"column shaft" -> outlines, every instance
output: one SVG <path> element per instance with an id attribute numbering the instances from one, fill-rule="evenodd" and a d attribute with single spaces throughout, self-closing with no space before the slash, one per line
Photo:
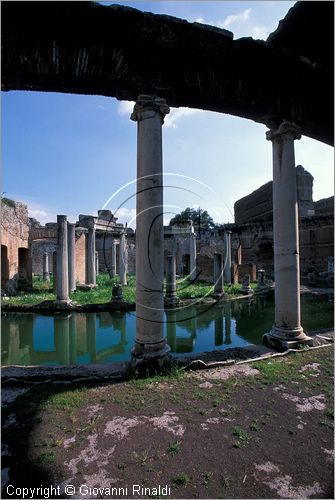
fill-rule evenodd
<path id="1" fill-rule="evenodd" d="M 49 264 L 49 257 L 48 253 L 44 253 L 43 256 L 43 281 L 50 281 Z"/>
<path id="2" fill-rule="evenodd" d="M 87 283 L 94 286 L 96 285 L 95 252 L 95 228 L 89 226 L 87 236 L 87 257 L 86 255 L 87 261 Z"/>
<path id="3" fill-rule="evenodd" d="M 115 277 L 116 275 L 116 244 L 114 238 L 112 239 L 111 248 L 111 277 Z"/>
<path id="4" fill-rule="evenodd" d="M 190 278 L 191 280 L 195 280 L 196 276 L 196 236 L 193 232 L 190 235 Z"/>
<path id="5" fill-rule="evenodd" d="M 166 297 L 169 298 L 176 298 L 176 257 L 173 255 L 168 255 L 167 258 L 166 279 Z"/>
<path id="6" fill-rule="evenodd" d="M 68 272 L 68 254 L 67 231 L 67 216 L 63 215 L 57 215 L 57 270 L 56 268 L 57 276 L 57 302 L 69 302 Z"/>
<path id="7" fill-rule="evenodd" d="M 232 267 L 231 256 L 231 233 L 230 231 L 226 231 L 224 235 L 224 240 L 225 256 L 224 261 L 225 259 L 224 272 L 224 282 L 228 284 L 231 284 L 231 271 Z"/>
<path id="8" fill-rule="evenodd" d="M 303 340 L 307 338 L 303 332 L 300 321 L 300 294 L 298 212 L 296 178 L 294 148 L 294 139 L 300 139 L 301 135 L 297 127 L 284 121 L 278 129 L 267 132 L 267 139 L 271 140 L 273 145 L 273 221 L 274 243 L 275 291 L 275 323 L 271 335 L 285 340 Z"/>
<path id="9" fill-rule="evenodd" d="M 164 116 L 169 110 L 164 100 L 147 96 L 140 96 L 135 106 L 131 119 L 138 122 L 137 137 L 137 196 L 136 209 L 137 213 L 136 226 L 136 338 L 132 356 L 144 358 L 164 356 L 169 350 L 164 337 L 164 300 L 163 293 L 164 277 L 163 214 L 162 146 L 162 124 Z"/>
<path id="10" fill-rule="evenodd" d="M 75 224 L 68 223 L 68 267 L 69 289 L 69 294 L 76 290 L 76 270 L 75 247 Z"/>
<path id="11" fill-rule="evenodd" d="M 218 253 L 215 253 L 214 256 L 214 295 L 222 295 L 223 291 L 224 291 L 223 280 L 223 259 L 222 254 Z"/>
<path id="12" fill-rule="evenodd" d="M 126 240 L 126 236 L 124 231 L 123 231 L 120 236 L 119 253 L 119 272 L 120 284 L 123 285 L 127 285 L 127 255 Z"/>

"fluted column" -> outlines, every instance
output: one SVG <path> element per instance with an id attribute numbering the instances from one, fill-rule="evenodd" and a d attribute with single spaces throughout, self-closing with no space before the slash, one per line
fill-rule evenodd
<path id="1" fill-rule="evenodd" d="M 286 348 L 294 343 L 308 342 L 312 340 L 304 334 L 300 320 L 300 287 L 299 264 L 299 238 L 297 192 L 294 147 L 294 140 L 301 138 L 300 130 L 293 123 L 284 122 L 275 130 L 271 130 L 266 133 L 266 139 L 272 141 L 273 153 L 273 222 L 274 244 L 275 292 L 275 320 L 273 328 L 270 334 L 266 334 L 264 340 L 279 348 Z"/>
<path id="2" fill-rule="evenodd" d="M 96 286 L 96 272 L 95 265 L 96 267 L 95 256 L 95 230 L 94 226 L 88 227 L 87 240 L 87 254 L 86 259 L 87 257 L 87 284 L 91 285 Z"/>
<path id="3" fill-rule="evenodd" d="M 190 278 L 191 280 L 195 280 L 196 276 L 196 236 L 193 232 L 190 235 Z"/>
<path id="4" fill-rule="evenodd" d="M 56 296 L 57 302 L 62 303 L 69 303 L 68 271 L 68 254 L 67 231 L 67 216 L 63 215 L 57 215 L 57 264 L 56 269 L 57 275 Z"/>
<path id="5" fill-rule="evenodd" d="M 68 269 L 69 289 L 69 293 L 70 293 L 76 290 L 76 270 L 75 247 L 75 224 L 68 223 Z"/>
<path id="6" fill-rule="evenodd" d="M 135 364 L 138 360 L 164 357 L 169 351 L 164 334 L 164 299 L 163 295 L 164 277 L 163 204 L 162 153 L 162 125 L 164 121 L 164 116 L 169 112 L 169 108 L 163 99 L 149 96 L 140 95 L 136 103 L 130 119 L 138 122 L 137 133 L 137 198 L 136 209 L 137 213 L 136 226 L 136 337 L 132 353 Z"/>
<path id="7" fill-rule="evenodd" d="M 224 246 L 225 250 L 224 265 L 224 282 L 228 284 L 231 284 L 231 271 L 232 267 L 231 256 L 231 231 L 226 231 L 224 235 Z"/>
<path id="8" fill-rule="evenodd" d="M 125 231 L 122 231 L 121 236 L 120 234 L 119 255 L 119 272 L 120 284 L 123 285 L 127 285 L 127 259 L 126 236 Z"/>
<path id="9" fill-rule="evenodd" d="M 50 281 L 49 263 L 49 257 L 48 253 L 44 253 L 43 256 L 43 281 Z"/>

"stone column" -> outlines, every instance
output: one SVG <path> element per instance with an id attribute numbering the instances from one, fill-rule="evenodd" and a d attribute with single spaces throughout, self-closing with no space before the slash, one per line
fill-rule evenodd
<path id="1" fill-rule="evenodd" d="M 266 138 L 272 141 L 273 151 L 273 222 L 274 244 L 275 292 L 275 323 L 270 333 L 264 335 L 264 341 L 280 349 L 285 349 L 295 344 L 310 343 L 311 339 L 304 334 L 300 321 L 300 287 L 299 264 L 299 238 L 297 193 L 294 148 L 294 140 L 302 138 L 299 130 L 293 123 L 283 122 L 277 130 L 271 130 L 266 133 Z"/>
<path id="2" fill-rule="evenodd" d="M 117 276 L 116 275 L 116 245 L 114 237 L 112 240 L 111 247 L 111 272 L 110 276 L 113 277 Z"/>
<path id="3" fill-rule="evenodd" d="M 99 273 L 99 255 L 97 250 L 95 253 L 95 263 L 96 275 L 100 274 Z"/>
<path id="4" fill-rule="evenodd" d="M 231 231 L 226 231 L 224 235 L 225 260 L 224 265 L 224 282 L 228 284 L 231 284 L 231 271 L 232 267 L 231 256 Z"/>
<path id="5" fill-rule="evenodd" d="M 122 231 L 121 236 L 120 234 L 119 255 L 119 272 L 120 284 L 123 285 L 127 285 L 127 255 L 126 242 L 126 238 L 125 231 Z"/>
<path id="6" fill-rule="evenodd" d="M 130 119 L 138 122 L 137 137 L 137 197 L 136 210 L 137 214 L 136 227 L 136 335 L 135 342 L 132 352 L 133 362 L 155 359 L 163 360 L 170 350 L 164 335 L 164 298 L 163 294 L 164 280 L 164 251 L 163 228 L 163 190 L 162 167 L 162 125 L 164 121 L 164 116 L 169 112 L 169 108 L 162 98 L 140 95 L 136 103 Z"/>
<path id="7" fill-rule="evenodd" d="M 57 302 L 62 303 L 69 303 L 68 271 L 68 254 L 67 231 L 67 216 L 63 215 L 57 215 L 57 264 L 56 268 L 57 276 L 56 298 Z"/>
<path id="8" fill-rule="evenodd" d="M 52 255 L 53 271 L 53 291 L 56 295 L 57 293 L 57 251 L 54 251 Z"/>
<path id="9" fill-rule="evenodd" d="M 221 253 L 214 253 L 214 288 L 213 297 L 218 298 L 219 298 L 224 294 L 223 277 L 223 257 Z"/>
<path id="10" fill-rule="evenodd" d="M 192 233 L 190 235 L 190 279 L 195 281 L 196 277 L 196 234 Z"/>
<path id="11" fill-rule="evenodd" d="M 87 280 L 87 284 L 91 285 L 95 287 L 96 285 L 96 280 L 95 257 L 95 230 L 94 226 L 88 227 L 87 240 L 87 256 L 86 254 L 87 262 L 87 274 L 86 272 Z"/>
<path id="12" fill-rule="evenodd" d="M 48 253 L 44 253 L 43 256 L 43 281 L 50 281 L 49 264 L 49 257 Z"/>
<path id="13" fill-rule="evenodd" d="M 76 290 L 76 270 L 75 247 L 75 224 L 69 223 L 68 224 L 68 268 L 69 290 L 69 294 Z"/>
<path id="14" fill-rule="evenodd" d="M 167 255 L 166 282 L 166 289 L 165 300 L 167 304 L 172 305 L 178 302 L 176 291 L 176 259 L 175 255 Z"/>

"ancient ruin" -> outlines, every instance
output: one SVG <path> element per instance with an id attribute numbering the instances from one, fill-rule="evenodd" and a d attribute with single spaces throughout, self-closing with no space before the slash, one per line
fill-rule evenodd
<path id="1" fill-rule="evenodd" d="M 329 144 L 333 144 L 332 85 L 330 75 L 332 71 L 331 30 L 333 5 L 326 1 L 316 7 L 313 2 L 297 2 L 266 42 L 249 39 L 234 40 L 232 32 L 165 16 L 155 15 L 120 6 L 107 7 L 88 2 L 78 2 L 64 6 L 59 2 L 35 4 L 6 2 L 3 10 L 6 21 L 3 32 L 3 90 L 22 89 L 97 94 L 137 101 L 131 117 L 137 124 L 138 131 L 137 182 L 137 232 L 136 236 L 137 326 L 133 356 L 135 360 L 150 358 L 164 358 L 169 350 L 162 328 L 163 309 L 164 233 L 162 219 L 162 124 L 170 106 L 187 106 L 233 114 L 265 124 L 269 129 L 267 139 L 273 142 L 273 226 L 264 247 L 271 255 L 273 234 L 273 253 L 275 289 L 275 324 L 267 340 L 276 344 L 309 342 L 300 324 L 300 283 L 299 228 L 297 199 L 300 195 L 300 218 L 312 216 L 310 194 L 303 181 L 297 194 L 294 149 L 294 141 L 304 134 Z M 223 240 L 212 243 L 208 236 L 211 266 L 215 255 L 215 270 L 209 274 L 217 279 L 218 294 L 222 287 L 222 255 L 224 260 L 224 275 L 227 283 L 242 278 L 243 244 L 238 220 L 236 227 L 223 227 Z M 67 303 L 74 284 L 75 240 L 73 228 L 68 229 L 66 216 L 57 216 L 56 282 L 57 302 Z M 96 222 L 86 217 L 85 280 L 88 287 L 96 287 Z M 200 239 L 190 230 L 188 270 L 191 280 L 204 275 Z M 119 273 L 122 285 L 126 285 L 126 255 L 125 232 L 119 233 Z M 245 261 L 250 270 L 244 274 L 255 280 L 257 267 L 266 270 L 266 262 Z M 155 64 L 145 57 L 140 65 L 133 64 L 149 47 L 155 55 Z M 317 19 L 321 20 L 322 29 L 310 40 L 310 21 L 318 27 Z M 111 274 L 115 273 L 115 249 L 111 244 Z M 310 99 L 311 88 L 318 99 Z M 7 282 L 7 257 L 4 251 Z M 21 260 L 27 262 L 27 251 Z M 41 17 L 48 21 L 39 23 Z M 302 17 L 307 23 L 298 22 Z M 329 254 L 320 260 L 328 260 Z"/>

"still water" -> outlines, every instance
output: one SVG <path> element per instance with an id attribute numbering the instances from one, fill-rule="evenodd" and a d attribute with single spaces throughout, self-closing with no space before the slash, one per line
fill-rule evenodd
<path id="1" fill-rule="evenodd" d="M 28 313 L 3 313 L 2 318 L 2 331 L 1 335 L 2 353 L 2 365 L 58 365 L 117 362 L 130 359 L 130 352 L 134 342 L 136 319 L 135 312 L 121 313 L 121 312 L 86 313 L 58 314 L 51 316 Z M 274 316 L 274 305 L 272 300 L 261 298 L 236 300 L 213 307 L 190 307 L 174 312 L 166 311 L 164 329 L 172 353 L 181 354 L 188 354 L 227 348 L 261 344 L 263 334 L 271 329 Z M 309 296 L 302 296 L 302 323 L 306 332 L 321 328 L 333 327 L 333 303 L 326 300 Z"/>

